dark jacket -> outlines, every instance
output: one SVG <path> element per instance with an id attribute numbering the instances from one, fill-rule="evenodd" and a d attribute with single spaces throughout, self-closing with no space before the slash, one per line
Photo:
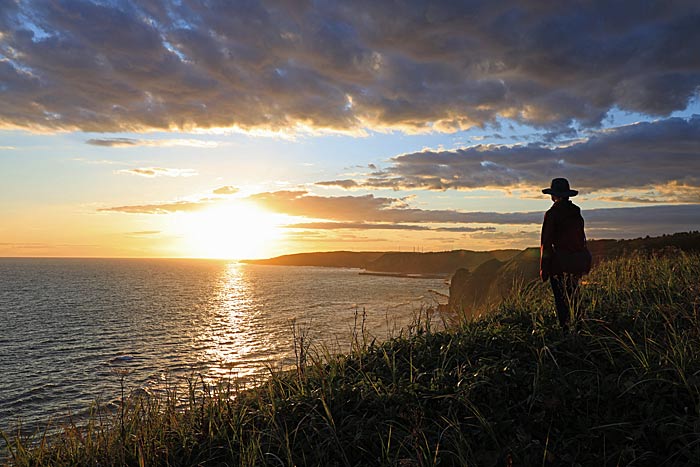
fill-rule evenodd
<path id="1" fill-rule="evenodd" d="M 550 209 L 545 213 L 541 236 L 541 254 L 540 269 L 543 279 L 549 276 L 571 271 L 566 271 L 558 256 L 567 256 L 572 253 L 587 252 L 584 228 L 584 221 L 580 212 L 580 208 L 567 199 L 563 199 L 554 203 Z"/>

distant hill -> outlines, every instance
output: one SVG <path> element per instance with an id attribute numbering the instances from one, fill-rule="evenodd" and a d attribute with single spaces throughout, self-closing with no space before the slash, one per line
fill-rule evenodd
<path id="1" fill-rule="evenodd" d="M 261 260 L 245 260 L 246 263 L 255 264 L 295 266 L 313 266 L 361 268 L 371 272 L 422 275 L 443 275 L 449 278 L 458 268 L 474 269 L 484 262 L 495 259 L 505 261 L 518 254 L 519 250 L 474 251 L 466 250 L 455 250 L 453 251 L 420 253 L 412 252 L 352 252 L 346 251 L 306 253 L 287 255 Z"/>
<path id="2" fill-rule="evenodd" d="M 526 283 L 539 278 L 539 248 L 527 248 L 507 260 L 491 259 L 472 270 L 464 269 L 457 270 L 450 282 L 450 296 L 448 306 L 451 309 L 473 314 L 490 304 L 497 303 L 518 283 Z M 592 240 L 587 243 L 593 257 L 594 265 L 602 260 L 615 258 L 627 254 L 638 252 L 645 254 L 671 252 L 679 250 L 689 252 L 700 251 L 700 232 L 688 232 L 656 237 L 649 237 L 626 240 Z"/>
<path id="3" fill-rule="evenodd" d="M 271 265 L 294 266 L 342 267 L 353 268 L 366 268 L 367 265 L 386 253 L 383 252 L 363 252 L 341 251 L 334 251 L 332 252 L 320 252 L 304 253 L 285 255 L 267 259 L 253 260 L 244 260 L 241 262 L 252 264 Z"/>

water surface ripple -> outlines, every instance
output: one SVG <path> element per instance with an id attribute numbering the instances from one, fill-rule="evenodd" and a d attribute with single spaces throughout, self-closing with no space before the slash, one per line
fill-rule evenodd
<path id="1" fill-rule="evenodd" d="M 179 378 L 201 375 L 208 379 L 235 378 L 249 380 L 293 362 L 292 321 L 302 328 L 307 340 L 339 350 L 348 348 L 358 311 L 365 310 L 367 331 L 380 339 L 408 324 L 422 306 L 436 303 L 429 290 L 447 293 L 443 280 L 364 276 L 352 269 L 247 265 L 234 262 L 198 260 L 74 259 L 23 259 L 1 258 L 0 267 L 0 429 L 7 430 L 21 420 L 25 426 L 40 426 L 51 418 L 60 420 L 71 414 L 81 416 L 94 401 L 108 402 L 119 396 L 120 372 L 127 371 L 126 387 L 155 390 Z"/>

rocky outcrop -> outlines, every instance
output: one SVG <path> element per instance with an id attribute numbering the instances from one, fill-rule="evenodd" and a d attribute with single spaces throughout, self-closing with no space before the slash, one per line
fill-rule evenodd
<path id="1" fill-rule="evenodd" d="M 463 269 L 458 270 L 452 278 L 450 284 L 450 295 L 448 305 L 450 309 L 469 316 L 477 315 L 488 306 L 499 302 L 510 292 L 515 285 L 529 282 L 538 278 L 539 272 L 539 249 L 531 248 L 523 251 L 507 261 L 500 261 L 496 259 L 485 262 L 470 272 Z"/>

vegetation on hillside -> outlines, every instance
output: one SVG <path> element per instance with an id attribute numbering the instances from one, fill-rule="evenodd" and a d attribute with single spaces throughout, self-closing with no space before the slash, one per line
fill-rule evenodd
<path id="1" fill-rule="evenodd" d="M 539 248 L 527 248 L 508 260 L 494 258 L 479 265 L 475 268 L 458 269 L 452 278 L 450 286 L 450 298 L 447 308 L 472 316 L 477 316 L 502 301 L 504 297 L 508 296 L 513 288 L 538 278 L 540 257 Z M 647 254 L 670 251 L 700 252 L 700 232 L 694 231 L 656 237 L 649 237 L 626 240 L 593 240 L 588 242 L 588 246 L 593 256 L 594 264 L 606 260 L 634 253 Z"/>
<path id="2" fill-rule="evenodd" d="M 577 333 L 563 335 L 554 317 L 551 293 L 544 283 L 530 282 L 504 300 L 493 313 L 479 320 L 465 320 L 449 330 L 437 330 L 426 320 L 394 339 L 379 344 L 359 334 L 350 355 L 333 355 L 318 349 L 299 348 L 298 370 L 273 376 L 256 389 L 241 391 L 224 384 L 214 387 L 192 383 L 186 393 L 168 392 L 164 397 L 127 397 L 122 409 L 108 415 L 97 410 L 86 426 L 68 426 L 56 438 L 7 437 L 12 458 L 17 465 L 196 465 L 335 466 L 376 465 L 399 466 L 456 465 L 697 465 L 700 450 L 700 255 L 681 253 L 662 256 L 637 255 L 601 262 L 587 279 L 576 308 L 580 316 Z"/>

